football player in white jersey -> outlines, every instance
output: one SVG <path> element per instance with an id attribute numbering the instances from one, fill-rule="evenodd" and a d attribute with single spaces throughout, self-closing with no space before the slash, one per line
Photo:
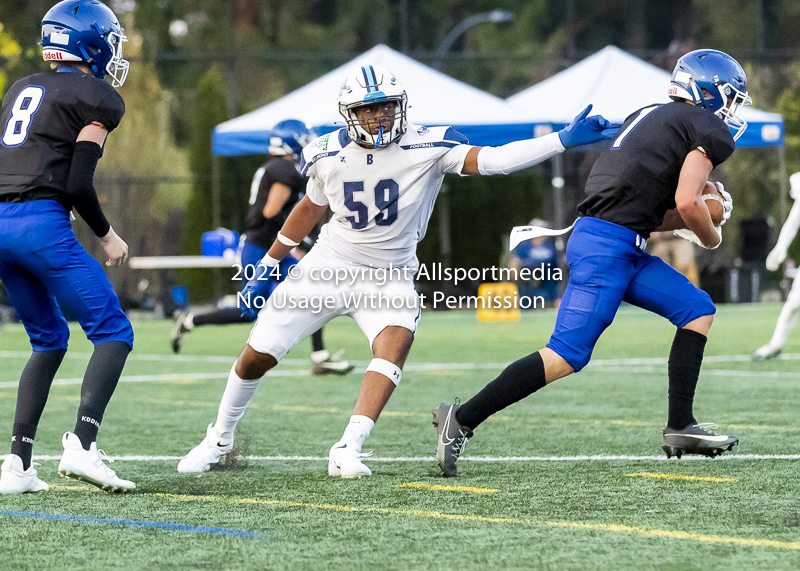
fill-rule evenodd
<path id="1" fill-rule="evenodd" d="M 770 342 L 756 350 L 752 357 L 757 361 L 774 358 L 779 355 L 791 332 L 796 326 L 800 309 L 800 271 L 795 277 L 785 304 L 779 316 L 773 336 Z M 777 271 L 786 258 L 788 248 L 794 239 L 800 227 L 800 171 L 790 176 L 791 197 L 795 202 L 785 223 L 782 228 L 776 245 L 767 257 L 766 264 L 767 269 L 771 271 Z"/>
<path id="2" fill-rule="evenodd" d="M 260 381 L 296 343 L 338 315 L 351 315 L 368 338 L 374 357 L 367 368 L 353 413 L 341 439 L 330 449 L 328 470 L 331 476 L 358 477 L 371 475 L 371 470 L 362 461 L 361 447 L 398 383 L 419 322 L 421 305 L 412 280 L 417 270 L 416 244 L 422 239 L 445 174 L 505 174 L 537 164 L 570 147 L 591 143 L 614 135 L 616 128 L 600 116 L 588 116 L 590 105 L 565 129 L 539 138 L 514 142 L 498 147 L 471 147 L 465 137 L 450 127 L 423 127 L 407 123 L 407 93 L 391 72 L 376 65 L 355 69 L 341 84 L 338 106 L 347 126 L 317 139 L 303 150 L 301 169 L 309 178 L 305 196 L 294 208 L 261 265 L 272 268 L 313 229 L 329 206 L 334 216 L 322 229 L 315 246 L 266 302 L 245 346 L 231 370 L 215 424 L 209 425 L 205 439 L 178 463 L 179 473 L 201 472 L 222 461 L 233 447 L 234 431 Z M 242 293 L 245 302 L 253 284 Z"/>

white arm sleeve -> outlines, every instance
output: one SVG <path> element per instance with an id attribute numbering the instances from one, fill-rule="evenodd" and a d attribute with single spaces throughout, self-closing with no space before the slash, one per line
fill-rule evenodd
<path id="1" fill-rule="evenodd" d="M 791 244 L 800 228 L 800 200 L 796 200 L 792 208 L 788 217 L 781 230 L 775 249 L 785 252 Z"/>
<path id="2" fill-rule="evenodd" d="M 479 172 L 483 175 L 508 174 L 540 163 L 565 150 L 557 133 L 553 133 L 542 137 L 512 142 L 499 147 L 484 147 L 479 151 L 477 159 Z"/>

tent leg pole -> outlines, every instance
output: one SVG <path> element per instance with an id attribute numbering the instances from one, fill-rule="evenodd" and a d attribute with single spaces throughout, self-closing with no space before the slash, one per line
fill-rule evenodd
<path id="1" fill-rule="evenodd" d="M 564 217 L 564 204 L 565 200 L 564 193 L 565 182 L 564 177 L 564 161 L 563 154 L 558 154 L 553 157 L 552 172 L 552 177 L 551 181 L 553 193 L 554 227 L 559 229 L 565 228 L 566 224 Z M 559 253 L 565 252 L 564 236 L 558 236 L 556 239 L 556 248 Z M 562 281 L 559 285 L 559 299 L 563 294 L 566 286 Z M 559 266 L 563 265 L 561 262 L 561 256 L 559 256 Z"/>
<path id="2" fill-rule="evenodd" d="M 218 155 L 212 154 L 211 161 L 212 165 L 212 225 L 214 229 L 221 227 L 221 218 L 220 197 L 221 193 L 220 184 L 220 159 Z"/>
<path id="3" fill-rule="evenodd" d="M 563 228 L 567 225 L 564 219 L 564 188 L 565 184 L 564 177 L 564 161 L 562 153 L 553 157 L 552 179 L 551 181 L 553 193 L 554 217 L 555 228 Z"/>

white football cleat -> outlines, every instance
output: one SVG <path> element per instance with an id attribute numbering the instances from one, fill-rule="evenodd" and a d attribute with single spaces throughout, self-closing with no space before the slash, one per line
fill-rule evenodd
<path id="1" fill-rule="evenodd" d="M 782 351 L 782 347 L 774 347 L 772 344 L 768 343 L 755 351 L 752 355 L 752 359 L 755 361 L 759 361 L 772 359 L 778 357 Z"/>
<path id="2" fill-rule="evenodd" d="M 105 464 L 103 460 L 114 461 L 102 450 L 98 450 L 95 442 L 91 443 L 90 450 L 84 450 L 79 437 L 73 433 L 67 431 L 62 438 L 64 451 L 57 470 L 61 476 L 85 482 L 93 485 L 108 493 L 123 493 L 137 488 L 134 483 L 117 477 L 115 471 Z"/>
<path id="3" fill-rule="evenodd" d="M 217 464 L 225 462 L 227 456 L 232 450 L 234 441 L 232 432 L 229 437 L 224 439 L 228 442 L 223 444 L 223 440 L 213 427 L 213 424 L 209 424 L 206 436 L 201 443 L 191 450 L 178 464 L 178 473 L 198 473 L 210 470 L 211 465 Z"/>
<path id="4" fill-rule="evenodd" d="M 352 443 L 346 443 L 340 441 L 333 445 L 329 454 L 329 459 L 328 472 L 330 476 L 348 478 L 360 478 L 363 476 L 370 476 L 372 473 L 369 467 L 368 467 L 361 462 L 361 458 L 365 458 L 371 456 L 372 452 L 362 454 L 360 450 Z"/>
<path id="5" fill-rule="evenodd" d="M 18 455 L 10 454 L 0 467 L 0 493 L 13 494 L 48 491 L 49 487 L 47 483 L 39 479 L 33 463 L 29 467 L 27 470 L 23 470 L 23 465 L 22 460 Z"/>
<path id="6" fill-rule="evenodd" d="M 313 376 L 323 376 L 331 374 L 336 375 L 344 375 L 352 371 L 356 367 L 348 362 L 340 360 L 345 350 L 341 350 L 332 355 L 326 350 L 316 351 L 311 353 L 312 369 Z"/>

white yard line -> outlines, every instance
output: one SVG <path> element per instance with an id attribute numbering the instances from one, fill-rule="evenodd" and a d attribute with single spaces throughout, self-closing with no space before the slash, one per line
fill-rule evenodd
<path id="1" fill-rule="evenodd" d="M 157 362 L 213 362 L 232 363 L 237 355 L 178 355 L 138 353 L 134 350 L 128 360 L 152 361 Z M 637 365 L 667 365 L 667 357 L 644 358 L 593 359 L 588 366 Z M 477 368 L 494 368 L 507 366 L 509 362 L 495 363 L 408 363 L 416 366 L 428 368 L 434 367 L 460 369 Z M 751 355 L 730 355 L 704 356 L 704 363 L 751 362 Z M 0 351 L 0 358 L 19 359 L 29 359 L 31 351 Z M 66 358 L 88 360 L 92 353 L 88 352 L 71 352 L 67 353 Z M 285 358 L 280 363 L 291 365 L 303 365 L 308 363 L 308 359 L 299 359 Z M 780 354 L 775 361 L 800 360 L 800 353 L 794 354 Z M 362 363 L 366 365 L 368 361 L 350 361 L 356 363 Z"/>
<path id="2" fill-rule="evenodd" d="M 667 358 L 597 359 L 593 361 L 587 366 L 599 372 L 610 372 L 652 374 L 663 374 L 667 363 Z M 475 370 L 494 370 L 506 368 L 507 363 L 412 363 L 405 364 L 404 371 L 412 372 Z M 182 363 L 219 363 L 230 364 L 235 360 L 235 356 L 207 356 L 140 354 L 133 352 L 128 360 L 141 361 Z M 119 382 L 167 382 L 209 379 L 227 379 L 228 371 L 217 373 L 178 373 L 155 375 L 123 375 Z M 800 380 L 800 373 L 775 371 L 748 371 L 706 368 L 702 370 L 702 375 L 760 378 L 787 379 Z M 266 373 L 267 377 L 291 377 L 312 375 L 309 369 L 287 369 L 283 366 L 308 366 L 308 361 L 304 359 L 283 359 L 280 368 Z M 704 359 L 704 363 L 719 363 L 750 362 L 750 355 L 728 355 L 726 356 L 709 356 Z M 26 351 L 0 351 L 0 359 L 29 359 L 30 353 Z M 53 385 L 74 385 L 82 383 L 82 378 L 55 379 Z M 92 353 L 67 353 L 66 358 L 88 360 Z M 779 360 L 800 360 L 800 354 L 787 354 L 779 356 Z M 0 382 L 0 388 L 12 388 L 18 385 L 18 381 Z M 358 367 L 359 372 L 367 366 L 368 361 L 350 361 Z"/>
<path id="3" fill-rule="evenodd" d="M 496 457 L 466 456 L 461 458 L 462 462 L 466 461 L 495 463 L 504 462 L 582 462 L 605 461 L 667 461 L 678 462 L 678 459 L 668 460 L 665 455 L 653 456 L 609 455 L 580 455 L 576 456 L 528 456 Z M 740 460 L 800 460 L 800 454 L 785 454 L 771 455 L 749 454 L 720 455 L 715 461 Z M 327 461 L 329 457 L 313 456 L 258 456 L 250 455 L 243 458 L 249 461 L 311 461 L 318 462 Z M 179 461 L 183 456 L 153 456 L 126 455 L 110 457 L 116 461 L 130 461 L 139 462 L 162 461 Z M 434 462 L 435 457 L 370 457 L 365 461 L 384 462 Z M 59 460 L 62 456 L 42 455 L 32 457 L 38 461 L 50 461 Z M 683 457 L 680 461 L 687 460 L 708 460 L 704 457 L 692 455 Z M 0 459 L 5 459 L 6 455 L 0 455 Z"/>
<path id="4" fill-rule="evenodd" d="M 701 370 L 701 376 L 714 376 L 737 377 L 787 379 L 800 380 L 800 372 L 760 371 L 748 371 L 724 369 L 711 369 L 705 368 Z M 664 374 L 667 370 L 662 367 L 640 367 L 612 366 L 610 367 L 601 367 L 597 368 L 597 372 L 611 372 L 628 373 L 651 374 Z"/>
<path id="5" fill-rule="evenodd" d="M 228 379 L 229 371 L 215 373 L 182 373 L 155 375 L 123 375 L 118 382 L 122 383 L 145 382 L 163 382 L 186 381 L 205 379 Z M 279 371 L 270 371 L 265 374 L 266 377 L 283 377 L 312 376 L 311 370 L 281 370 Z M 83 377 L 75 378 L 58 379 L 54 380 L 53 385 L 80 385 L 83 381 Z M 0 388 L 12 388 L 18 386 L 18 381 L 12 381 L 8 382 L 0 382 Z"/>

